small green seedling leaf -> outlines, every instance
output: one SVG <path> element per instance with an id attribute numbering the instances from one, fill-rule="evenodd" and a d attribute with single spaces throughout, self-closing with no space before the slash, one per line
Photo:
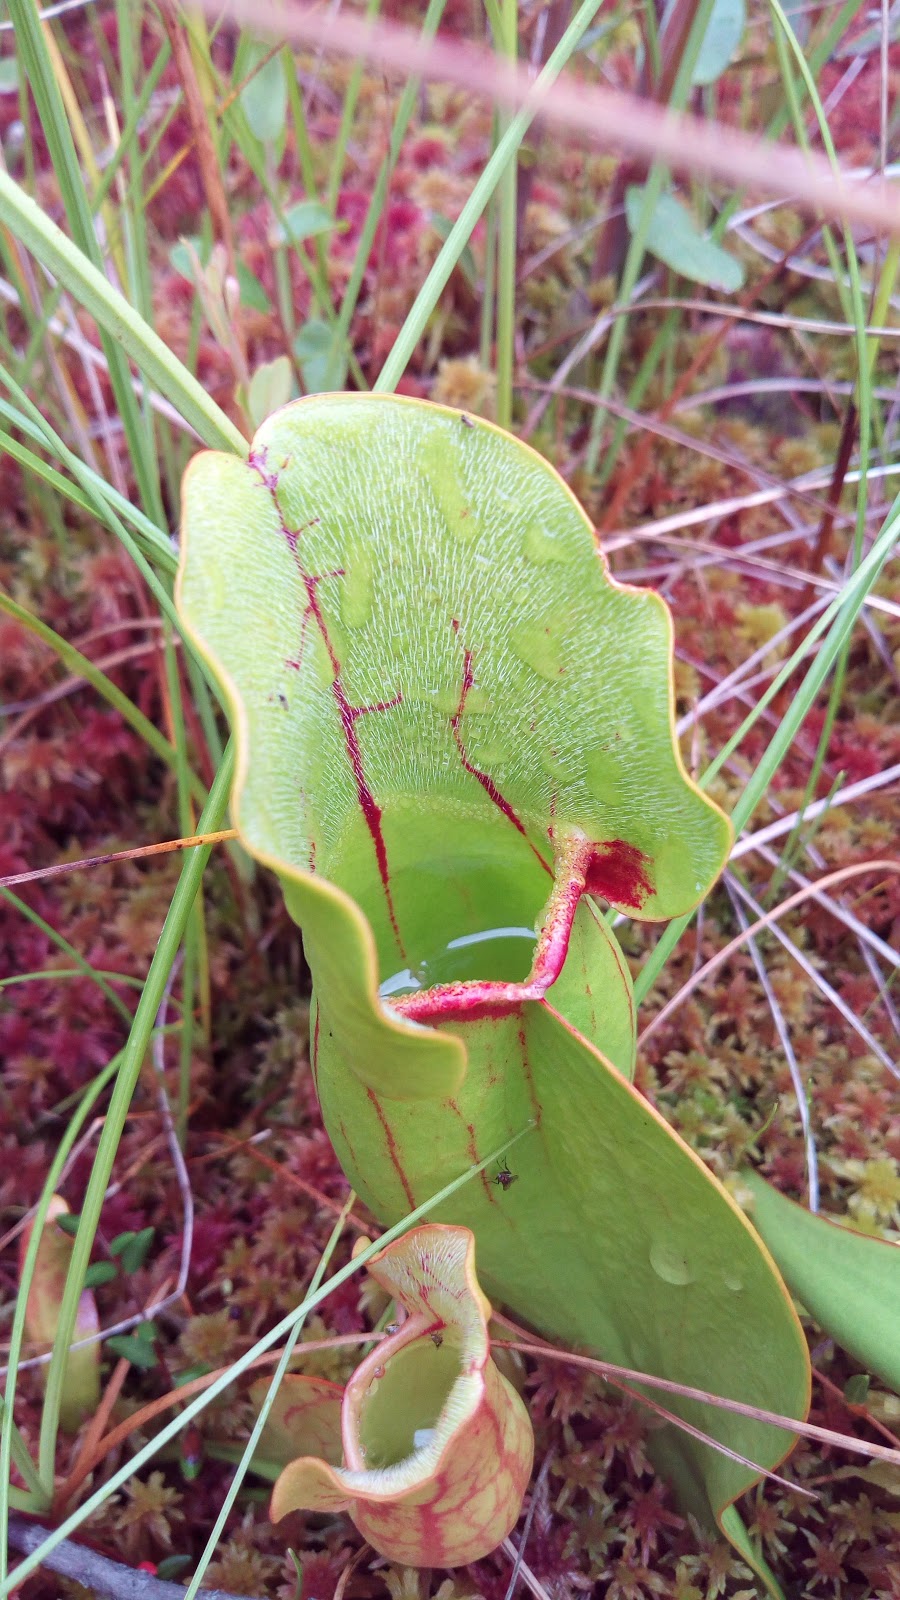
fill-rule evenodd
<path id="1" fill-rule="evenodd" d="M 209 262 L 212 250 L 211 240 L 205 240 L 198 236 L 183 236 L 170 248 L 169 255 L 170 265 L 189 282 L 197 283 L 197 262 L 205 268 Z"/>
<path id="2" fill-rule="evenodd" d="M 646 238 L 646 248 L 665 265 L 689 280 L 723 292 L 734 293 L 743 286 L 744 270 L 739 261 L 701 231 L 686 207 L 671 194 L 662 194 L 657 202 Z M 625 205 L 629 229 L 634 233 L 639 225 L 644 201 L 644 186 L 631 186 L 626 190 Z"/>
<path id="3" fill-rule="evenodd" d="M 341 388 L 346 378 L 348 355 L 346 340 L 340 338 L 335 329 L 320 319 L 309 319 L 299 330 L 294 341 L 294 352 L 300 364 L 305 389 L 310 394 L 327 392 Z"/>
<path id="4" fill-rule="evenodd" d="M 241 305 L 249 309 L 265 313 L 271 311 L 271 302 L 262 284 L 256 275 L 242 261 L 237 261 L 235 269 L 239 290 Z"/>
<path id="5" fill-rule="evenodd" d="M 844 1398 L 849 1405 L 858 1406 L 865 1405 L 869 1393 L 870 1379 L 868 1373 L 853 1374 L 845 1383 L 843 1391 Z"/>
<path id="6" fill-rule="evenodd" d="M 61 1214 L 56 1217 L 57 1227 L 64 1233 L 72 1237 L 76 1237 L 80 1221 L 80 1214 Z"/>
<path id="7" fill-rule="evenodd" d="M 92 1289 L 106 1284 L 113 1281 L 118 1275 L 118 1270 L 112 1262 L 96 1262 L 88 1266 L 85 1275 L 85 1288 Z"/>
<path id="8" fill-rule="evenodd" d="M 269 415 L 290 400 L 293 386 L 293 378 L 290 360 L 286 355 L 282 355 L 257 367 L 251 378 L 247 398 L 248 412 L 253 426 L 257 428 Z"/>
<path id="9" fill-rule="evenodd" d="M 740 44 L 746 25 L 746 0 L 714 0 L 713 6 L 694 69 L 692 80 L 693 86 L 703 86 L 715 82 L 729 66 Z"/>
<path id="10" fill-rule="evenodd" d="M 156 1576 L 163 1581 L 175 1579 L 193 1564 L 194 1558 L 187 1554 L 175 1554 L 164 1558 L 159 1563 L 156 1570 Z"/>
<path id="11" fill-rule="evenodd" d="M 59 1322 L 59 1314 L 73 1249 L 71 1231 L 60 1226 L 61 1220 L 74 1221 L 63 1197 L 53 1196 L 40 1240 L 34 1272 L 26 1304 L 25 1331 L 32 1352 L 40 1354 L 52 1349 Z M 99 1343 L 95 1342 L 69 1351 L 62 1388 L 60 1424 L 65 1431 L 74 1432 L 95 1408 L 99 1400 Z M 94 1297 L 87 1285 L 80 1296 L 73 1335 L 73 1343 L 96 1336 L 99 1325 Z M 20 1261 L 24 1261 L 31 1237 L 30 1227 L 22 1236 Z"/>
<path id="12" fill-rule="evenodd" d="M 113 1336 L 106 1339 L 105 1344 L 114 1354 L 128 1361 L 134 1366 L 144 1370 L 150 1370 L 158 1364 L 158 1357 L 154 1347 L 157 1336 L 157 1332 L 154 1322 L 145 1322 L 140 1325 L 134 1334 Z"/>
<path id="13" fill-rule="evenodd" d="M 337 229 L 343 231 L 345 224 L 336 223 L 330 210 L 317 200 L 302 200 L 287 208 L 281 221 L 274 227 L 274 238 L 278 243 L 298 244 L 305 240 Z"/>
<path id="14" fill-rule="evenodd" d="M 897 1244 L 863 1234 L 811 1212 L 778 1192 L 754 1171 L 741 1175 L 754 1196 L 750 1217 L 779 1266 L 788 1285 L 818 1323 L 870 1372 L 900 1394 L 900 1248 Z"/>
<path id="15" fill-rule="evenodd" d="M 284 134 L 287 105 L 287 89 L 283 59 L 279 51 L 261 66 L 256 65 L 271 51 L 271 40 L 264 43 L 254 43 L 242 60 L 243 76 L 249 78 L 240 94 L 240 105 L 252 134 L 263 144 L 275 143 Z"/>
<path id="16" fill-rule="evenodd" d="M 150 1250 L 155 1233 L 155 1227 L 149 1226 L 137 1232 L 127 1231 L 115 1237 L 109 1246 L 110 1254 L 120 1257 L 122 1269 L 126 1274 L 133 1274 L 143 1265 Z"/>

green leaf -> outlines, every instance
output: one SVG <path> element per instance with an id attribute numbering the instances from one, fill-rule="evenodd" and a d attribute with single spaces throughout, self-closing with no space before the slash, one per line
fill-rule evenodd
<path id="1" fill-rule="evenodd" d="M 177 1579 L 180 1574 L 193 1565 L 193 1557 L 187 1554 L 176 1554 L 164 1558 L 159 1563 L 156 1570 L 156 1577 L 163 1581 Z"/>
<path id="2" fill-rule="evenodd" d="M 236 263 L 236 275 L 239 288 L 241 304 L 249 309 L 265 313 L 271 311 L 271 302 L 259 279 L 244 263 L 239 260 Z"/>
<path id="3" fill-rule="evenodd" d="M 317 200 L 301 200 L 291 206 L 284 212 L 282 222 L 274 228 L 275 237 L 280 243 L 297 244 L 308 238 L 332 231 L 338 228 L 342 230 L 345 224 L 337 224 L 329 209 Z"/>
<path id="4" fill-rule="evenodd" d="M 469 287 L 475 292 L 477 288 L 478 278 L 478 273 L 473 252 L 471 246 L 466 244 L 460 252 L 457 264 Z M 429 219 L 431 225 L 443 243 L 447 242 L 454 225 L 453 220 L 440 213 L 430 212 Z"/>
<path id="5" fill-rule="evenodd" d="M 164 342 L 111 283 L 97 265 L 87 258 L 24 190 L 0 168 L 0 220 L 70 292 L 82 308 L 94 316 L 105 337 L 108 349 L 119 348 L 134 361 L 151 385 L 172 402 L 205 441 L 246 454 L 246 442 L 237 428 L 210 398 L 196 378 L 173 355 Z M 132 395 L 131 380 L 125 367 L 128 391 Z"/>
<path id="6" fill-rule="evenodd" d="M 664 264 L 691 281 L 734 294 L 744 283 L 744 272 L 740 262 L 699 230 L 689 210 L 670 194 L 663 194 L 657 202 L 646 239 L 646 248 Z M 644 186 L 631 186 L 626 190 L 625 205 L 629 229 L 633 232 L 638 228 L 644 196 Z"/>
<path id="7" fill-rule="evenodd" d="M 290 399 L 293 386 L 293 378 L 290 360 L 285 354 L 257 367 L 251 378 L 247 399 L 248 412 L 255 427 Z"/>
<path id="8" fill-rule="evenodd" d="M 172 267 L 189 282 L 196 283 L 195 257 L 205 266 L 209 260 L 211 252 L 211 242 L 202 240 L 200 236 L 186 236 L 180 238 L 169 250 L 169 260 Z"/>
<path id="9" fill-rule="evenodd" d="M 253 44 L 248 60 L 243 61 L 243 75 L 254 73 L 240 93 L 240 104 L 252 134 L 262 143 L 273 143 L 284 134 L 287 105 L 287 91 L 283 61 L 280 52 L 255 71 L 256 66 L 271 49 L 271 42 Z"/>
<path id="10" fill-rule="evenodd" d="M 751 1219 L 779 1266 L 789 1286 L 820 1326 L 860 1363 L 900 1393 L 900 1249 L 896 1244 L 864 1234 L 810 1212 L 781 1194 L 753 1171 L 741 1175 L 753 1194 Z"/>
<path id="11" fill-rule="evenodd" d="M 90 1265 L 85 1274 L 85 1287 L 91 1289 L 113 1281 L 119 1275 L 116 1266 L 109 1262 L 98 1262 Z"/>
<path id="12" fill-rule="evenodd" d="M 335 329 L 321 319 L 309 319 L 299 330 L 294 341 L 294 352 L 300 364 L 305 388 L 309 394 L 333 391 L 341 387 L 346 379 L 348 356 L 347 342 Z"/>
<path id="13" fill-rule="evenodd" d="M 127 1231 L 117 1236 L 111 1243 L 109 1247 L 111 1254 L 120 1256 L 122 1269 L 127 1275 L 136 1272 L 144 1263 L 149 1252 L 155 1233 L 155 1227 L 149 1226 L 137 1232 Z"/>
<path id="14" fill-rule="evenodd" d="M 864 1405 L 868 1397 L 870 1385 L 870 1379 L 868 1374 L 862 1373 L 853 1375 L 845 1382 L 843 1390 L 844 1397 L 848 1404 L 856 1406 Z"/>
<path id="15" fill-rule="evenodd" d="M 713 9 L 702 41 L 691 81 L 696 86 L 708 85 L 717 80 L 728 67 L 741 41 L 746 25 L 746 0 L 714 0 Z"/>
<path id="16" fill-rule="evenodd" d="M 185 626 L 220 679 L 239 748 L 232 813 L 244 845 L 280 876 L 290 913 L 301 926 L 314 985 L 313 1067 L 326 1126 L 351 1181 L 382 1222 L 394 1221 L 526 1126 L 508 1169 L 485 1173 L 436 1214 L 476 1233 L 479 1273 L 489 1293 L 543 1331 L 626 1365 L 800 1418 L 809 1402 L 807 1349 L 789 1297 L 753 1230 L 716 1180 L 630 1083 L 636 1051 L 630 972 L 595 900 L 645 919 L 672 917 L 696 904 L 718 874 L 731 844 L 729 823 L 687 778 L 673 737 L 672 622 L 660 597 L 610 580 L 583 511 L 548 463 L 499 428 L 443 407 L 377 395 L 328 395 L 293 403 L 263 424 L 246 464 L 220 453 L 196 456 L 186 475 L 178 601 Z M 757 1474 L 668 1428 L 654 1436 L 687 1505 L 711 1524 Z M 682 1415 L 755 1462 L 774 1468 L 792 1444 L 791 1434 L 707 1406 L 666 1398 Z"/>
<path id="17" fill-rule="evenodd" d="M 136 1367 L 147 1371 L 158 1365 L 158 1358 L 152 1340 L 141 1336 L 140 1332 L 134 1335 L 118 1335 L 107 1338 L 105 1342 L 107 1348 Z"/>

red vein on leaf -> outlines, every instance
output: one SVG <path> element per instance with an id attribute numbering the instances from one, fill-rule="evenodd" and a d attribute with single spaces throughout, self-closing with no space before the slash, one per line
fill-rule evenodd
<path id="1" fill-rule="evenodd" d="M 392 929 L 401 955 L 406 958 L 392 896 L 386 848 L 382 825 L 382 812 L 365 777 L 362 756 L 355 723 L 362 715 L 389 710 L 403 702 L 399 692 L 392 700 L 362 707 L 354 707 L 348 700 L 341 678 L 341 665 L 333 645 L 318 597 L 318 585 L 327 577 L 339 577 L 343 570 L 321 574 L 310 574 L 303 565 L 299 548 L 301 529 L 293 530 L 288 527 L 277 497 L 278 474 L 268 468 L 266 451 L 250 453 L 249 463 L 269 493 L 279 521 L 280 530 L 288 546 L 306 592 L 307 604 L 303 617 L 300 656 L 288 664 L 297 669 L 301 666 L 305 633 L 309 615 L 314 619 L 327 653 L 333 674 L 331 687 L 340 719 L 360 807 L 373 844 Z M 304 526 L 310 526 L 320 519 L 313 519 Z"/>
<path id="2" fill-rule="evenodd" d="M 450 718 L 451 731 L 463 766 L 481 785 L 492 802 L 523 836 L 545 871 L 552 875 L 552 869 L 529 839 L 524 824 L 489 775 L 470 762 L 459 730 L 469 692 L 474 685 L 473 652 L 467 649 L 464 655 L 463 677 L 459 703 L 456 711 Z"/>
<path id="3" fill-rule="evenodd" d="M 414 1195 L 405 1172 L 399 1158 L 396 1141 L 390 1125 L 385 1116 L 379 1100 L 374 1091 L 369 1087 L 366 1092 L 381 1125 L 385 1140 L 388 1155 L 402 1185 L 410 1210 L 414 1210 L 416 1203 Z"/>

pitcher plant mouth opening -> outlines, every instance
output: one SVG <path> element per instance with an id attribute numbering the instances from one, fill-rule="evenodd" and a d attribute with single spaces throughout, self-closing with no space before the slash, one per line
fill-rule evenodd
<path id="1" fill-rule="evenodd" d="M 364 1365 L 347 1386 L 347 1425 L 344 1432 L 344 1449 L 348 1468 L 373 1471 L 394 1467 L 437 1444 L 451 1419 L 461 1381 L 472 1387 L 464 1364 L 462 1343 L 456 1330 L 443 1328 L 433 1335 L 414 1330 L 406 1345 L 398 1344 L 386 1362 Z"/>
<path id="2" fill-rule="evenodd" d="M 634 847 L 619 840 L 600 846 L 575 828 L 555 841 L 552 887 L 535 928 L 504 924 L 451 938 L 441 952 L 380 982 L 379 998 L 406 1019 L 424 1024 L 506 1016 L 527 1001 L 541 1001 L 559 978 L 568 955 L 574 920 L 584 896 L 614 894 L 619 901 L 633 897 L 638 904 L 650 888 L 645 857 Z M 530 965 L 521 975 L 504 970 L 509 964 L 522 968 L 530 956 Z"/>

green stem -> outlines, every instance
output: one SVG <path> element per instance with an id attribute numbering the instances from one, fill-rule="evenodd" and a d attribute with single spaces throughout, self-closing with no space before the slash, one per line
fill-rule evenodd
<path id="1" fill-rule="evenodd" d="M 0 612 L 4 612 L 49 646 L 73 675 L 81 677 L 121 715 L 123 719 L 160 759 L 177 774 L 181 759 L 178 751 L 118 687 L 91 661 L 49 626 L 0 590 Z M 191 792 L 201 805 L 206 798 L 206 790 L 198 777 L 189 770 L 187 777 Z"/>
<path id="2" fill-rule="evenodd" d="M 77 1307 L 107 1187 L 136 1086 L 154 1028 L 156 1018 L 212 846 L 206 845 L 192 850 L 185 860 L 159 939 L 124 1050 L 81 1211 L 81 1221 L 75 1239 L 48 1376 L 40 1432 L 38 1471 L 42 1481 L 52 1482 L 66 1355 L 73 1334 Z M 229 744 L 197 826 L 202 833 L 219 830 L 225 814 L 234 771 L 234 748 Z M 126 1477 L 134 1470 L 129 1462 Z M 108 1484 L 101 1497 L 108 1495 Z"/>
<path id="3" fill-rule="evenodd" d="M 72 132 L 35 0 L 9 0 L 9 12 L 14 24 L 17 50 L 35 101 L 47 141 L 54 170 L 78 251 L 104 282 L 103 259 L 94 228 L 93 217 L 75 148 Z M 149 428 L 141 416 L 125 356 L 114 334 L 101 323 L 100 333 L 115 399 L 129 448 L 139 493 L 146 511 L 160 519 L 162 508 L 151 420 Z"/>
<path id="4" fill-rule="evenodd" d="M 249 446 L 241 433 L 117 289 L 41 210 L 37 204 L 4 172 L 0 170 L 0 219 L 50 273 L 57 277 L 111 338 L 135 361 L 155 389 L 169 400 L 208 446 L 247 456 Z"/>
<path id="5" fill-rule="evenodd" d="M 126 1024 L 131 1025 L 132 1013 L 113 989 L 69 941 L 8 887 L 0 886 L 0 895 L 78 965 L 80 972 L 95 983 Z"/>
<path id="6" fill-rule="evenodd" d="M 44 1508 L 49 1505 L 53 1490 L 53 1481 L 43 1484 L 12 1421 L 19 1362 L 24 1338 L 27 1307 L 40 1243 L 50 1204 L 73 1146 L 90 1112 L 109 1081 L 118 1070 L 119 1056 L 115 1056 L 87 1088 L 61 1140 L 48 1172 L 32 1221 L 30 1239 L 21 1268 L 18 1293 L 10 1336 L 7 1377 L 4 1395 L 0 1444 L 0 1486 L 8 1484 L 11 1458 Z M 4 1493 L 0 1487 L 0 1581 L 5 1581 L 7 1556 L 6 1518 L 7 1512 Z"/>
<path id="7" fill-rule="evenodd" d="M 499 425 L 508 429 L 512 421 L 512 409 L 515 321 L 517 244 L 517 150 L 508 163 L 501 179 L 499 198 L 499 239 L 497 265 L 496 364 L 497 391 L 496 396 L 496 418 Z M 516 62 L 518 51 L 517 13 L 519 0 L 501 0 L 501 35 L 495 40 L 495 47 L 500 55 L 512 62 Z M 509 111 L 501 110 L 498 116 L 498 128 L 501 140 L 512 119 Z"/>
<path id="8" fill-rule="evenodd" d="M 818 638 L 827 635 L 778 728 L 734 809 L 732 820 L 737 835 L 741 832 L 761 801 L 838 656 L 844 648 L 866 598 L 893 550 L 900 528 L 900 502 L 898 498 L 870 552 L 852 574 L 841 594 L 829 605 L 773 680 L 742 724 L 699 779 L 699 786 L 705 789 L 775 697 L 779 694 Z M 644 999 L 696 913 L 692 912 L 671 921 L 640 971 L 634 985 L 636 1005 Z"/>
<path id="9" fill-rule="evenodd" d="M 183 1600 L 194 1600 L 251 1463 L 283 1378 L 288 1370 L 294 1350 L 303 1328 L 306 1317 L 298 1317 L 288 1336 L 246 1445 L 241 1453 L 224 1499 L 185 1596 Z M 356 1201 L 355 1193 L 351 1190 L 322 1253 L 310 1283 L 310 1295 L 319 1289 L 343 1232 L 347 1217 Z"/>
<path id="10" fill-rule="evenodd" d="M 602 0 L 584 0 L 535 82 L 533 94 L 522 108 L 515 114 L 451 230 L 414 303 L 374 386 L 376 392 L 393 392 L 400 379 L 434 309 L 490 197 L 494 192 L 509 162 L 514 160 L 525 132 L 538 113 L 542 91 L 555 81 L 578 45 L 600 7 Z"/>
<path id="11" fill-rule="evenodd" d="M 645 185 L 639 223 L 631 238 L 622 273 L 616 305 L 626 307 L 634 290 L 645 258 L 647 237 L 656 207 L 669 176 L 669 168 L 654 162 Z M 607 412 L 602 402 L 611 395 L 615 384 L 628 327 L 628 317 L 618 316 L 612 324 L 598 391 L 598 404 L 594 412 L 585 463 L 589 476 L 595 472 Z M 683 109 L 690 93 L 694 69 L 709 22 L 714 0 L 699 0 L 673 83 L 669 103 L 671 109 Z"/>

